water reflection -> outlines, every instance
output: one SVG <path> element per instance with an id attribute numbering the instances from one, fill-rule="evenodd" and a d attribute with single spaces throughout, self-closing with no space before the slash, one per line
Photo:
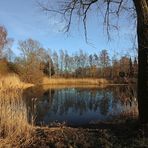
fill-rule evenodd
<path id="1" fill-rule="evenodd" d="M 24 92 L 25 96 L 25 100 L 28 108 L 28 116 L 30 120 L 32 116 L 35 117 L 35 123 L 38 124 L 44 124 L 48 125 L 53 122 L 57 121 L 58 122 L 65 122 L 68 124 L 74 125 L 83 124 L 87 124 L 93 121 L 93 122 L 97 121 L 110 119 L 113 115 L 117 115 L 121 113 L 122 112 L 131 110 L 136 107 L 137 107 L 137 103 L 135 99 L 136 97 L 135 92 L 135 88 L 132 87 L 132 89 L 127 86 L 120 86 L 116 87 L 113 87 L 101 89 L 97 88 L 73 88 L 51 89 L 51 88 L 45 91 L 41 87 L 37 88 L 33 88 Z"/>

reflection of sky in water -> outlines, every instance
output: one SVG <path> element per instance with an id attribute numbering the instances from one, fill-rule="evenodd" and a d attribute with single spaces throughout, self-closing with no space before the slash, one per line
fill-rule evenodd
<path id="1" fill-rule="evenodd" d="M 43 123 L 44 124 L 50 124 L 50 123 L 55 121 L 60 122 L 65 122 L 69 124 L 73 124 L 76 125 L 81 124 L 85 124 L 89 123 L 93 121 L 100 121 L 104 120 L 109 119 L 113 116 L 110 115 L 116 115 L 124 111 L 132 109 L 130 108 L 136 103 L 125 103 L 122 101 L 118 99 L 118 94 L 115 90 L 111 89 L 102 90 L 96 89 L 85 89 L 67 88 L 65 89 L 53 90 L 51 94 L 51 90 L 47 91 L 36 103 L 36 109 L 35 113 L 36 119 L 37 124 Z M 125 94 L 127 92 L 123 92 L 125 96 Z M 119 94 L 121 93 L 120 91 Z"/>

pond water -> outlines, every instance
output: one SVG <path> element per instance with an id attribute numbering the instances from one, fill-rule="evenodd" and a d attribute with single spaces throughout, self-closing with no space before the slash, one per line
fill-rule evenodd
<path id="1" fill-rule="evenodd" d="M 33 116 L 35 124 L 40 125 L 50 125 L 53 123 L 65 123 L 68 125 L 83 125 L 93 123 L 95 122 L 108 120 L 120 114 L 125 112 L 129 112 L 137 108 L 137 105 L 135 89 L 134 87 L 122 86 L 117 86 L 115 87 L 111 86 L 113 87 L 102 88 L 104 89 L 96 88 L 79 88 L 75 87 L 71 88 L 57 88 L 59 89 L 54 88 L 46 89 L 46 91 L 41 88 L 34 88 L 30 89 L 25 92 L 25 99 L 28 110 L 28 116 L 30 121 L 32 116 Z"/>

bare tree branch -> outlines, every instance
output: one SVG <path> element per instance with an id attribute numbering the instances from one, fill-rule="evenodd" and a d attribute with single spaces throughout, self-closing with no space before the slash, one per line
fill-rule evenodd
<path id="1" fill-rule="evenodd" d="M 93 5 L 98 4 L 99 4 L 100 1 L 98 0 L 71 0 L 67 1 L 61 0 L 59 4 L 59 9 L 53 9 L 46 5 L 39 2 L 38 3 L 39 7 L 41 7 L 43 11 L 45 11 L 51 13 L 56 13 L 62 16 L 64 19 L 66 23 L 64 28 L 65 32 L 68 32 L 70 29 L 72 22 L 73 17 L 74 15 L 78 15 L 82 20 L 84 31 L 85 38 L 86 42 L 88 42 L 87 31 L 87 18 L 89 11 Z M 125 2 L 126 4 L 128 0 L 102 0 L 102 3 L 106 5 L 104 12 L 104 26 L 105 26 L 108 38 L 110 41 L 110 31 L 112 27 L 116 29 L 117 29 L 117 26 L 113 24 L 112 25 L 112 21 L 110 17 L 111 15 L 115 15 L 118 17 L 119 17 L 120 11 L 123 9 L 125 9 L 124 4 Z M 114 8 L 113 10 L 111 9 Z M 127 10 L 127 7 L 126 8 Z"/>

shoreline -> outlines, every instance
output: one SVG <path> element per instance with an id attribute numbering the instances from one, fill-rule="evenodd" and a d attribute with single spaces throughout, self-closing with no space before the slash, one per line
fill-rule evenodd
<path id="1" fill-rule="evenodd" d="M 9 134 L 4 138 L 2 132 L 0 134 L 2 134 L 0 138 L 0 147 L 26 147 L 31 148 L 46 147 L 94 147 L 125 147 L 123 146 L 131 147 L 132 145 L 141 146 L 148 146 L 147 140 L 148 141 L 146 134 L 142 137 L 139 138 L 139 134 L 148 132 L 148 125 L 145 129 L 141 129 L 141 126 L 138 121 L 138 117 L 132 118 L 132 116 L 125 115 L 120 118 L 116 118 L 112 121 L 103 121 L 95 123 L 92 123 L 88 125 L 70 126 L 59 124 L 52 127 L 44 126 L 38 126 L 28 123 L 27 118 L 27 113 L 23 104 L 21 104 L 21 112 L 18 108 L 18 104 L 22 102 L 17 100 L 18 99 L 13 99 L 13 93 L 8 91 L 7 93 L 1 94 L 1 98 L 4 98 L 6 95 L 6 100 L 5 104 L 1 101 L 1 106 L 3 105 L 3 114 L 0 115 L 5 119 L 9 119 L 9 123 L 4 122 L 0 124 L 1 127 L 9 127 L 2 130 Z M 99 79 L 69 79 L 65 80 L 60 78 L 60 83 L 56 83 L 59 79 L 58 77 L 55 81 L 51 81 L 47 84 L 38 84 L 46 89 L 53 88 L 67 87 L 100 88 L 102 89 L 108 86 L 116 86 L 129 85 L 127 84 L 120 84 L 106 83 L 110 81 Z M 5 77 L 6 82 L 0 82 L 0 83 L 5 90 L 14 88 L 19 90 L 20 89 L 25 89 L 31 87 L 36 87 L 37 85 L 26 83 L 21 82 L 17 76 L 12 77 Z M 17 112 L 17 116 L 13 116 L 14 114 L 12 109 L 12 106 L 16 108 L 15 115 Z M 18 95 L 20 94 L 15 94 L 14 97 L 22 97 Z M 14 118 L 8 118 L 12 116 Z M 9 129 L 9 131 L 6 130 Z M 133 143 L 130 142 L 133 141 Z"/>

